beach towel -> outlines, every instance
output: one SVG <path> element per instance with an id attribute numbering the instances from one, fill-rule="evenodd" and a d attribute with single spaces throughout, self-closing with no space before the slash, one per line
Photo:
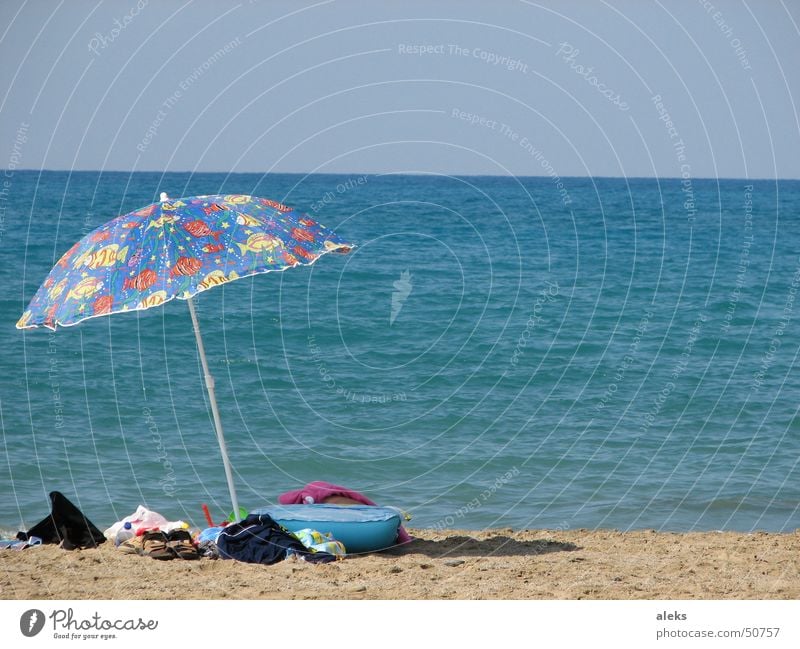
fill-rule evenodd
<path id="1" fill-rule="evenodd" d="M 55 491 L 48 494 L 51 501 L 51 513 L 47 517 L 25 532 L 17 532 L 17 539 L 27 541 L 33 537 L 39 537 L 44 544 L 52 543 L 58 543 L 65 549 L 95 547 L 106 540 L 102 532 L 89 521 L 78 508 L 59 492 Z"/>
<path id="2" fill-rule="evenodd" d="M 324 503 L 326 499 L 335 496 L 346 497 L 368 506 L 377 506 L 377 504 L 359 492 L 347 488 L 322 481 L 315 481 L 298 490 L 286 492 L 278 497 L 278 503 L 283 504 L 305 504 Z M 401 525 L 398 529 L 397 543 L 402 544 L 409 542 L 413 539 Z"/>
<path id="3" fill-rule="evenodd" d="M 8 549 L 18 551 L 20 551 L 29 547 L 34 547 L 42 544 L 42 540 L 35 536 L 31 536 L 26 540 L 12 540 L 4 539 L 0 540 L 0 550 Z"/>
<path id="4" fill-rule="evenodd" d="M 226 559 L 233 559 L 244 562 L 270 565 L 286 559 L 289 555 L 295 555 L 304 560 L 314 563 L 325 563 L 337 560 L 334 555 L 323 552 L 311 552 L 294 536 L 285 530 L 268 515 L 251 515 L 240 522 L 226 526 L 217 537 L 216 544 L 220 557 Z"/>
<path id="5" fill-rule="evenodd" d="M 333 538 L 332 533 L 323 533 L 310 528 L 304 528 L 291 533 L 300 540 L 304 546 L 313 551 L 318 552 L 325 552 L 336 556 L 342 558 L 346 557 L 346 548 L 341 542 Z"/>

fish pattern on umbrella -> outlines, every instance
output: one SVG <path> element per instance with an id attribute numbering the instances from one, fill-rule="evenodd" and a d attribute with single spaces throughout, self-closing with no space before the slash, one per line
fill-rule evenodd
<path id="1" fill-rule="evenodd" d="M 37 292 L 17 324 L 17 328 L 69 326 L 91 317 L 153 307 L 175 298 L 186 299 L 200 292 L 238 278 L 313 263 L 326 252 L 348 252 L 352 247 L 332 231 L 303 213 L 276 201 L 245 195 L 210 195 L 163 201 L 115 218 L 84 237 L 62 256 Z"/>

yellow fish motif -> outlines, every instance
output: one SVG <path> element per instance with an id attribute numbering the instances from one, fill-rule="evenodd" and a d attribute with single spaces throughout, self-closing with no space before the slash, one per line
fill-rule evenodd
<path id="1" fill-rule="evenodd" d="M 224 274 L 224 272 L 220 270 L 215 270 L 206 275 L 202 281 L 197 286 L 202 290 L 221 284 L 228 281 Z"/>
<path id="2" fill-rule="evenodd" d="M 75 259 L 73 265 L 73 269 L 77 269 L 87 261 L 92 255 L 92 251 L 89 250 L 84 252 Z"/>
<path id="3" fill-rule="evenodd" d="M 154 293 L 148 296 L 144 299 L 137 305 L 137 309 L 144 309 L 152 307 L 157 306 L 164 303 L 166 299 L 167 295 L 166 290 L 162 290 Z"/>
<path id="4" fill-rule="evenodd" d="M 87 277 L 74 286 L 67 295 L 67 298 L 75 299 L 86 298 L 92 295 L 101 289 L 104 283 L 99 278 Z"/>
<path id="5" fill-rule="evenodd" d="M 26 327 L 30 321 L 33 313 L 29 310 L 23 313 L 23 314 L 16 324 L 16 328 L 21 329 Z"/>
<path id="6" fill-rule="evenodd" d="M 187 205 L 181 200 L 173 202 L 165 202 L 161 204 L 162 211 L 174 211 L 180 207 Z"/>
<path id="7" fill-rule="evenodd" d="M 73 267 L 76 269 L 82 265 L 86 266 L 93 270 L 103 267 L 111 266 L 112 264 L 124 262 L 127 256 L 128 250 L 128 246 L 121 249 L 117 243 L 106 246 L 98 251 L 89 251 L 80 256 L 75 262 Z"/>
<path id="8" fill-rule="evenodd" d="M 324 240 L 324 247 L 326 251 L 337 251 L 343 253 L 347 253 L 351 251 L 351 247 L 345 244 L 341 244 L 335 243 L 329 240 Z"/>
<path id="9" fill-rule="evenodd" d="M 163 215 L 157 219 L 150 221 L 145 229 L 145 231 L 149 230 L 152 227 L 163 227 L 164 225 L 173 223 L 179 220 L 180 216 L 167 214 Z"/>
<path id="10" fill-rule="evenodd" d="M 245 204 L 251 201 L 251 197 L 246 195 L 224 195 L 223 198 L 224 202 L 235 204 Z"/>
<path id="11" fill-rule="evenodd" d="M 242 255 L 249 251 L 254 252 L 269 251 L 273 250 L 281 245 L 280 239 L 265 233 L 255 233 L 248 238 L 245 244 L 237 243 L 235 244 L 240 248 Z"/>
<path id="12" fill-rule="evenodd" d="M 262 221 L 250 215 L 243 214 L 239 214 L 236 219 L 237 224 L 247 226 L 261 226 L 265 224 Z"/>
<path id="13" fill-rule="evenodd" d="M 238 275 L 234 270 L 226 277 L 222 270 L 215 270 L 206 275 L 202 281 L 198 285 L 199 290 L 204 290 L 227 282 L 238 278 Z"/>
<path id="14" fill-rule="evenodd" d="M 53 300 L 59 297 L 64 290 L 68 282 L 67 278 L 62 278 L 58 283 L 49 290 L 48 295 L 49 299 Z"/>

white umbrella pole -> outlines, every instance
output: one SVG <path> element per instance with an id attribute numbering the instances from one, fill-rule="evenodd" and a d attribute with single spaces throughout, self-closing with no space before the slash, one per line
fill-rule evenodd
<path id="1" fill-rule="evenodd" d="M 234 513 L 235 522 L 239 521 L 239 510 L 238 501 L 234 484 L 232 470 L 227 452 L 221 420 L 215 395 L 215 385 L 213 377 L 209 370 L 194 304 L 192 299 L 188 297 L 187 302 L 190 311 L 198 349 L 210 402 L 219 445 L 223 462 Z"/>

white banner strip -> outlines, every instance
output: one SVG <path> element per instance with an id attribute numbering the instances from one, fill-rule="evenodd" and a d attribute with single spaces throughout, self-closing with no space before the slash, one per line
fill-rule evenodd
<path id="1" fill-rule="evenodd" d="M 260 643 L 293 642 L 294 646 L 355 649 L 359 647 L 407 649 L 413 645 L 471 647 L 506 646 L 497 643 L 514 642 L 516 647 L 585 642 L 589 646 L 640 647 L 659 646 L 800 647 L 800 602 L 790 601 L 394 601 L 5 601 L 0 602 L 0 635 L 7 646 L 65 645 L 77 642 L 85 646 L 144 646 L 151 643 L 177 642 L 181 646 L 207 646 L 211 643 L 229 643 L 241 640 Z"/>

